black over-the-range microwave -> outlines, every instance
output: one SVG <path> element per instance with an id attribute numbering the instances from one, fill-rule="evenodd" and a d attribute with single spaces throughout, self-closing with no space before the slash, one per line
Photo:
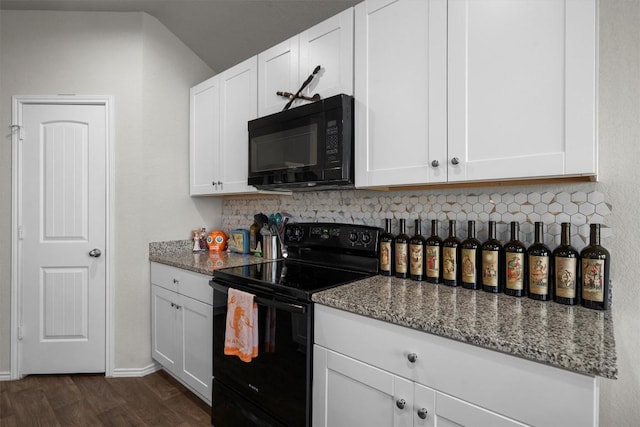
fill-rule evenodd
<path id="1" fill-rule="evenodd" d="M 263 190 L 316 190 L 347 187 L 354 185 L 354 133 L 353 110 L 354 101 L 352 96 L 341 94 L 308 104 L 248 121 L 249 151 L 248 184 Z"/>

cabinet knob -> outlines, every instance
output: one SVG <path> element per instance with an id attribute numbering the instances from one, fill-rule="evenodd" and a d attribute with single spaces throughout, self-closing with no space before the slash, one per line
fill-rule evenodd
<path id="1" fill-rule="evenodd" d="M 428 412 L 426 408 L 422 408 L 417 411 L 417 414 L 420 419 L 426 419 Z"/>
<path id="2" fill-rule="evenodd" d="M 179 282 L 179 280 L 174 278 L 173 281 L 174 284 L 178 284 Z"/>
<path id="3" fill-rule="evenodd" d="M 212 181 L 211 185 L 215 187 L 217 185 L 216 182 L 217 181 Z"/>
<path id="4" fill-rule="evenodd" d="M 173 302 L 169 305 L 171 305 L 171 307 L 175 307 L 175 304 Z"/>
<path id="5" fill-rule="evenodd" d="M 451 164 L 454 165 L 458 165 L 459 163 L 459 158 L 457 157 L 453 157 L 451 160 Z"/>
<path id="6" fill-rule="evenodd" d="M 411 353 L 407 355 L 409 362 L 414 363 L 417 361 L 418 357 L 419 356 L 415 353 Z"/>
<path id="7" fill-rule="evenodd" d="M 404 409 L 406 405 L 406 400 L 404 399 L 400 399 L 396 401 L 396 406 L 400 409 Z"/>
<path id="8" fill-rule="evenodd" d="M 219 181 L 218 180 L 217 185 L 218 185 L 222 186 L 223 182 Z"/>
<path id="9" fill-rule="evenodd" d="M 433 160 L 431 163 L 432 167 L 436 168 L 437 167 L 439 166 L 439 161 L 437 160 Z"/>

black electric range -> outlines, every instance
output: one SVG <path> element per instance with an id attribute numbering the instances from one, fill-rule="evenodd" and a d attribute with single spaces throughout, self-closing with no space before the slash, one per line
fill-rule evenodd
<path id="1" fill-rule="evenodd" d="M 378 242 L 382 229 L 362 225 L 331 223 L 295 223 L 286 225 L 283 238 L 288 258 L 216 270 L 211 282 L 214 292 L 214 349 L 213 365 L 214 379 L 212 421 L 216 427 L 243 426 L 311 426 L 311 403 L 313 336 L 313 305 L 310 299 L 313 293 L 365 278 L 378 273 Z M 253 294 L 258 310 L 258 326 L 260 333 L 258 356 L 248 363 L 224 354 L 224 343 L 227 317 L 226 303 L 230 287 Z"/>

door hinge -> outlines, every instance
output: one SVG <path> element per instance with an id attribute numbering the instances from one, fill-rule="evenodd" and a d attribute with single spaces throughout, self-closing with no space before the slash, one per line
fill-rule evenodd
<path id="1" fill-rule="evenodd" d="M 13 124 L 15 125 L 13 125 L 10 126 L 11 130 L 12 133 L 17 132 L 18 132 L 18 139 L 20 140 L 24 140 L 24 131 L 22 126 Z"/>
<path id="2" fill-rule="evenodd" d="M 23 338 L 23 326 L 22 324 L 18 326 L 18 337 L 17 337 L 20 342 Z"/>
<path id="3" fill-rule="evenodd" d="M 23 228 L 22 226 L 18 226 L 17 233 L 18 240 L 23 240 Z"/>

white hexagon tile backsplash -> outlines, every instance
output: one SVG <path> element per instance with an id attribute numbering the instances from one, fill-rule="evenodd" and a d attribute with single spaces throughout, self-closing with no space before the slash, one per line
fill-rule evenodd
<path id="1" fill-rule="evenodd" d="M 601 235 L 604 241 L 613 234 L 606 221 L 612 207 L 606 202 L 604 194 L 598 191 L 493 193 L 489 194 L 426 194 L 403 192 L 384 193 L 364 190 L 302 192 L 284 196 L 262 196 L 225 199 L 223 203 L 223 229 L 250 228 L 255 213 L 286 212 L 296 221 L 356 223 L 382 227 L 386 218 L 394 219 L 392 232 L 397 233 L 397 220 L 403 218 L 407 220 L 408 235 L 414 233 L 414 219 L 421 219 L 422 234 L 426 236 L 431 232 L 430 219 L 439 219 L 439 235 L 443 238 L 448 235 L 448 220 L 457 220 L 457 236 L 463 240 L 467 235 L 467 220 L 476 220 L 476 236 L 481 242 L 487 238 L 487 222 L 493 220 L 497 222 L 497 238 L 504 242 L 509 241 L 509 223 L 516 220 L 520 225 L 520 239 L 527 246 L 533 242 L 533 222 L 542 221 L 545 225 L 544 242 L 552 249 L 559 244 L 560 226 L 561 222 L 570 222 L 572 226 L 572 245 L 579 250 L 589 242 L 589 224 L 602 223 Z"/>

